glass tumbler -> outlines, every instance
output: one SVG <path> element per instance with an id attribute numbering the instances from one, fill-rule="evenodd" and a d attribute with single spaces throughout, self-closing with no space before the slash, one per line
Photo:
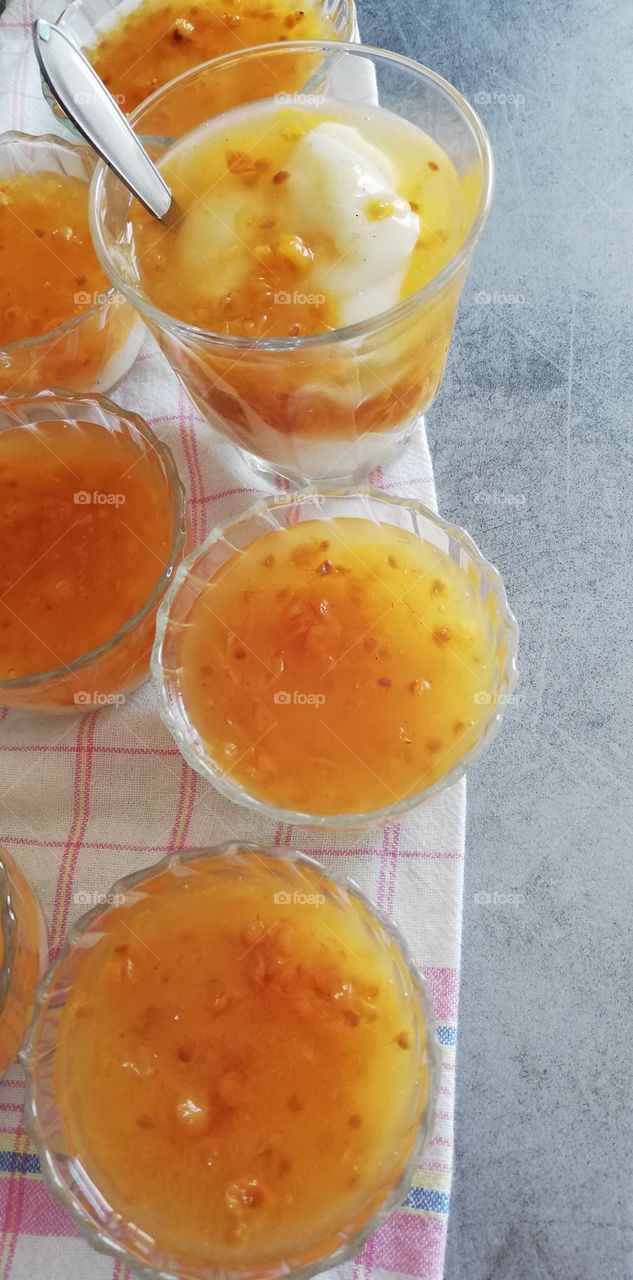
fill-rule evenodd
<path id="1" fill-rule="evenodd" d="M 251 338 L 209 332 L 159 310 L 145 293 L 140 276 L 129 219 L 131 199 L 112 173 L 99 165 L 92 188 L 91 223 L 97 253 L 110 278 L 141 313 L 203 418 L 218 434 L 240 447 L 257 470 L 281 475 L 297 485 L 324 480 L 349 484 L 403 452 L 441 385 L 462 286 L 489 208 L 492 188 L 492 156 L 482 123 L 463 97 L 441 77 L 406 57 L 354 44 L 287 42 L 218 59 L 178 78 L 148 99 L 130 118 L 135 130 L 153 141 L 153 155 L 159 159 L 176 139 L 174 121 L 187 119 L 181 137 L 221 111 L 257 99 L 271 98 L 289 105 L 316 103 L 328 110 L 371 102 L 426 132 L 449 155 L 461 183 L 465 225 L 463 241 L 441 271 L 409 297 L 372 318 L 337 329 L 295 337 Z M 277 92 L 289 59 L 304 65 L 304 93 L 292 95 Z M 245 67 L 257 67 L 257 80 L 245 94 Z"/>

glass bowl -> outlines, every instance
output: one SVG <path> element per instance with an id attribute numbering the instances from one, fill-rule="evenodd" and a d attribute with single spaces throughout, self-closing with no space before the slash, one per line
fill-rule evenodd
<path id="1" fill-rule="evenodd" d="M 159 691 L 159 712 L 188 763 L 232 802 L 255 810 L 259 815 L 297 826 L 345 831 L 366 829 L 396 821 L 463 776 L 469 766 L 479 759 L 496 734 L 515 685 L 518 630 L 498 571 L 484 558 L 467 532 L 443 520 L 417 500 L 392 496 L 369 488 L 321 493 L 315 490 L 259 501 L 244 514 L 213 530 L 203 544 L 181 565 L 158 612 L 156 640 L 152 657 L 152 672 Z M 320 813 L 298 811 L 260 799 L 228 774 L 210 754 L 189 713 L 184 692 L 182 653 L 192 608 L 209 581 L 226 562 L 270 532 L 289 529 L 304 521 L 320 521 L 327 536 L 328 521 L 337 518 L 362 518 L 408 531 L 424 542 L 434 545 L 465 571 L 471 588 L 483 603 L 487 618 L 489 646 L 493 654 L 490 686 L 477 692 L 473 699 L 483 707 L 473 743 L 455 765 L 429 785 L 385 807 L 362 812 Z M 275 694 L 274 702 L 290 701 L 289 693 Z"/>
<path id="2" fill-rule="evenodd" d="M 133 12 L 138 6 L 140 0 L 74 0 L 61 11 L 56 23 L 82 50 L 89 51 L 100 37 L 125 14 Z M 354 0 L 320 0 L 319 8 L 327 20 L 333 39 L 344 41 L 349 40 L 359 40 L 356 11 Z M 41 79 L 43 94 L 56 119 L 64 125 L 75 138 L 82 137 L 54 98 L 46 81 Z M 277 90 L 301 88 L 292 78 L 288 83 L 278 82 L 276 86 Z M 250 40 L 236 39 L 234 48 L 239 49 L 256 43 Z M 126 109 L 124 95 L 115 95 L 122 109 Z M 164 80 L 155 88 L 160 89 L 166 81 Z M 169 75 L 169 81 L 177 77 Z"/>
<path id="3" fill-rule="evenodd" d="M 229 106 L 244 104 L 244 68 L 265 56 L 271 77 L 267 90 L 249 96 L 337 107 L 372 102 L 427 132 L 450 156 L 463 190 L 465 226 L 463 242 L 440 272 L 409 297 L 372 318 L 337 329 L 294 337 L 256 338 L 219 334 L 184 322 L 155 307 L 143 288 L 129 223 L 130 198 L 116 177 L 101 164 L 96 169 L 91 201 L 92 230 L 97 253 L 110 279 L 141 312 L 204 421 L 243 450 L 254 469 L 284 476 L 298 487 L 318 480 L 350 485 L 399 454 L 414 435 L 441 385 L 462 287 L 491 204 L 492 157 L 488 138 L 476 114 L 458 91 L 435 73 L 405 57 L 360 45 L 290 41 L 220 58 L 174 80 L 143 103 L 129 118 L 136 131 L 153 139 L 153 155 L 159 159 L 176 137 L 169 134 L 170 120 L 186 111 L 190 130 Z M 284 62 L 299 57 L 312 59 L 304 94 L 276 95 L 275 76 L 282 82 Z M 288 293 L 273 295 L 272 305 L 288 301 Z"/>
<path id="4" fill-rule="evenodd" d="M 87 712 L 109 705 L 120 705 L 128 694 L 148 677 L 150 652 L 154 637 L 157 607 L 186 548 L 185 492 L 170 451 L 158 438 L 141 417 L 122 409 L 113 402 L 101 396 L 81 397 L 62 391 L 43 391 L 32 397 L 0 397 L 0 432 L 17 427 L 32 428 L 45 421 L 91 422 L 123 435 L 150 459 L 161 484 L 166 488 L 172 513 L 172 541 L 167 562 L 144 604 L 103 644 L 56 668 L 19 677 L 0 680 L 0 704 L 37 710 Z M 89 496 L 79 492 L 74 502 L 84 502 Z"/>
<path id="5" fill-rule="evenodd" d="M 106 898 L 111 905 L 90 911 L 72 928 L 62 952 L 41 983 L 28 1041 L 22 1056 L 27 1078 L 26 1125 L 39 1150 L 47 1188 L 71 1215 L 78 1228 L 95 1248 L 112 1253 L 146 1280 L 272 1280 L 285 1276 L 304 1277 L 335 1266 L 354 1256 L 370 1233 L 402 1202 L 432 1129 L 440 1071 L 439 1054 L 434 1039 L 434 1013 L 426 984 L 411 959 L 406 943 L 390 919 L 373 905 L 351 879 L 326 871 L 319 863 L 299 852 L 231 843 L 211 849 L 169 854 L 163 861 L 119 881 Z M 226 877 L 233 874 L 246 881 L 254 874 L 263 914 L 270 910 L 270 889 L 275 903 L 286 903 L 309 888 L 319 888 L 319 899 L 345 921 L 355 912 L 361 936 L 380 958 L 380 972 L 407 1006 L 412 1028 L 408 1040 L 414 1056 L 396 1100 L 390 1100 L 390 1121 L 393 1131 L 387 1155 L 365 1162 L 365 1184 L 344 1209 L 344 1216 L 321 1231 L 287 1257 L 255 1257 L 259 1236 L 240 1260 L 219 1264 L 192 1244 L 188 1257 L 168 1255 L 154 1235 L 128 1219 L 121 1205 L 115 1210 L 103 1185 L 96 1185 L 63 1120 L 60 1028 L 65 1006 L 83 966 L 109 930 L 140 902 L 147 909 L 154 894 L 185 892 L 190 900 L 202 876 Z M 318 911 L 320 906 L 303 905 L 297 911 Z"/>
<path id="6" fill-rule="evenodd" d="M 47 932 L 45 922 L 35 892 L 18 866 L 6 849 L 0 847 L 0 1076 L 16 1057 L 21 1046 L 31 1017 L 36 988 L 47 960 Z"/>
<path id="7" fill-rule="evenodd" d="M 82 312 L 43 334 L 18 340 L 0 348 L 0 394 L 19 395 L 53 386 L 63 386 L 75 392 L 101 392 L 109 389 L 126 375 L 134 362 L 143 342 L 145 328 L 137 313 L 115 288 L 105 287 Z M 86 184 L 86 200 L 94 166 L 93 156 L 89 149 L 49 135 L 37 136 L 11 132 L 0 135 L 0 177 L 13 177 L 23 173 L 40 171 L 77 178 Z"/>

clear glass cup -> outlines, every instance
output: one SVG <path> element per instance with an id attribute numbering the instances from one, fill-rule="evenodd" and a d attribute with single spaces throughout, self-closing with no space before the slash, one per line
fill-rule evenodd
<path id="1" fill-rule="evenodd" d="M 156 158 L 175 140 L 167 134 L 170 119 L 186 109 L 190 129 L 220 110 L 243 102 L 243 65 L 264 55 L 271 72 L 267 97 L 275 96 L 286 59 L 310 58 L 304 94 L 316 95 L 323 104 L 374 102 L 426 131 L 449 155 L 469 195 L 470 226 L 458 251 L 439 273 L 415 294 L 374 318 L 341 329 L 300 337 L 249 339 L 212 333 L 178 320 L 156 308 L 142 290 L 128 225 L 129 199 L 118 180 L 101 165 L 95 173 L 91 205 L 92 229 L 99 258 L 112 280 L 142 314 L 201 415 L 212 428 L 244 450 L 251 465 L 267 473 L 279 473 L 297 485 L 324 480 L 352 484 L 376 465 L 399 455 L 412 438 L 442 381 L 461 290 L 490 206 L 492 186 L 492 156 L 487 136 L 476 114 L 458 92 L 435 73 L 402 56 L 361 46 L 308 42 L 267 46 L 214 61 L 182 76 L 148 99 L 130 118 L 136 131 L 153 139 Z"/>
<path id="2" fill-rule="evenodd" d="M 501 577 L 464 530 L 451 525 L 416 500 L 391 496 L 369 489 L 322 493 L 313 490 L 258 502 L 245 513 L 214 530 L 180 567 L 158 613 L 156 639 L 152 657 L 152 673 L 159 690 L 161 716 L 189 765 L 234 803 L 254 810 L 262 816 L 302 827 L 343 831 L 368 829 L 397 821 L 464 775 L 467 769 L 480 758 L 496 734 L 516 683 L 517 624 L 509 607 Z M 267 803 L 232 778 L 210 754 L 189 714 L 183 691 L 182 649 L 192 608 L 209 581 L 230 558 L 272 531 L 282 531 L 304 521 L 321 521 L 326 538 L 328 521 L 340 517 L 370 520 L 404 529 L 435 546 L 462 567 L 485 606 L 489 621 L 489 638 L 494 654 L 490 687 L 481 691 L 476 698 L 486 709 L 478 725 L 476 738 L 457 764 L 430 785 L 386 807 L 367 812 L 346 812 L 337 815 L 300 812 Z"/>
<path id="3" fill-rule="evenodd" d="M 55 23 L 84 51 L 91 49 L 102 34 L 125 14 L 132 12 L 141 0 L 92 0 L 73 0 L 61 12 Z M 319 6 L 327 21 L 333 39 L 343 41 L 358 40 L 358 25 L 354 0 L 320 0 Z M 47 83 L 41 80 L 43 94 L 55 118 L 66 127 L 75 138 L 82 138 L 53 96 Z M 286 85 L 277 82 L 277 89 L 293 90 L 299 87 L 292 73 Z M 236 48 L 251 43 L 236 39 Z M 126 109 L 124 101 L 120 101 L 122 109 Z"/>
<path id="4" fill-rule="evenodd" d="M 16 1057 L 21 1046 L 31 1017 L 36 989 L 47 960 L 47 930 L 36 894 L 22 871 L 6 849 L 0 846 L 0 1075 L 4 1072 Z"/>
<path id="5" fill-rule="evenodd" d="M 45 391 L 32 397 L 0 398 L 0 432 L 18 427 L 30 428 L 42 421 L 93 422 L 125 436 L 151 459 L 159 483 L 166 487 L 172 512 L 173 532 L 168 561 L 145 602 L 105 643 L 82 654 L 67 664 L 54 669 L 0 681 L 0 704 L 42 711 L 90 712 L 107 705 L 120 705 L 126 695 L 148 678 L 151 647 L 154 639 L 156 611 L 175 570 L 186 552 L 186 496 L 171 453 L 140 416 L 126 411 L 102 396 L 81 397 L 62 392 Z"/>
<path id="6" fill-rule="evenodd" d="M 141 347 L 146 330 L 136 311 L 116 288 L 105 288 L 82 312 L 43 334 L 19 340 L 0 348 L 0 395 L 18 395 L 58 386 L 77 392 L 105 392 L 128 373 Z M 13 132 L 0 135 L 0 177 L 13 177 L 22 173 L 42 171 L 77 178 L 86 184 L 86 201 L 94 169 L 94 156 L 87 147 L 75 145 L 51 135 L 36 136 Z"/>
<path id="7" fill-rule="evenodd" d="M 305 1277 L 338 1265 L 355 1255 L 371 1232 L 402 1202 L 432 1130 L 440 1075 L 439 1053 L 434 1038 L 435 1017 L 427 985 L 411 958 L 406 942 L 390 918 L 373 905 L 352 879 L 325 870 L 317 861 L 299 852 L 247 844 L 228 844 L 205 850 L 173 853 L 153 866 L 119 880 L 107 896 L 110 906 L 94 908 L 71 929 L 64 947 L 39 987 L 35 1012 L 22 1058 L 27 1078 L 26 1125 L 39 1150 L 46 1185 L 93 1247 L 112 1253 L 146 1280 L 279 1280 L 283 1277 Z M 153 895 L 181 889 L 187 880 L 205 873 L 221 857 L 223 878 L 235 871 L 248 881 L 249 864 L 256 864 L 258 878 L 263 865 L 270 862 L 275 891 L 282 895 L 317 887 L 344 919 L 359 912 L 363 930 L 384 956 L 385 972 L 409 1004 L 412 1027 L 412 1063 L 405 1095 L 400 1100 L 398 1127 L 390 1145 L 391 1159 L 364 1168 L 354 1212 L 339 1224 L 333 1249 L 331 1230 L 327 1239 L 314 1239 L 290 1258 L 252 1260 L 231 1270 L 215 1265 L 212 1257 L 192 1253 L 188 1258 L 166 1256 L 161 1244 L 110 1205 L 102 1187 L 97 1186 L 65 1136 L 63 1100 L 59 1096 L 56 1072 L 60 1022 L 65 1004 L 82 967 L 103 934 L 106 919 L 143 901 L 150 907 Z M 301 905 L 301 912 L 319 909 Z"/>

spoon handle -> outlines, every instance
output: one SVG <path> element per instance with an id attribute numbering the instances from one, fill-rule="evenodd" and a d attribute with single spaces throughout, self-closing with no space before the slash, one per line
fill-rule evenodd
<path id="1" fill-rule="evenodd" d="M 33 23 L 33 37 L 36 56 L 43 76 L 57 101 L 86 140 L 146 208 L 159 219 L 164 219 L 169 213 L 172 202 L 171 192 L 145 150 L 127 119 L 86 57 L 62 30 L 42 18 Z"/>

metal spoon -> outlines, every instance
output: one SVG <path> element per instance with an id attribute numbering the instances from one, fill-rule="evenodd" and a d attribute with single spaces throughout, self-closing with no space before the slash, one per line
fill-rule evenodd
<path id="1" fill-rule="evenodd" d="M 57 101 L 89 144 L 144 206 L 157 218 L 167 223 L 177 219 L 178 211 L 171 192 L 120 108 L 86 57 L 61 29 L 40 18 L 33 25 L 33 38 L 36 55 L 42 75 Z"/>

